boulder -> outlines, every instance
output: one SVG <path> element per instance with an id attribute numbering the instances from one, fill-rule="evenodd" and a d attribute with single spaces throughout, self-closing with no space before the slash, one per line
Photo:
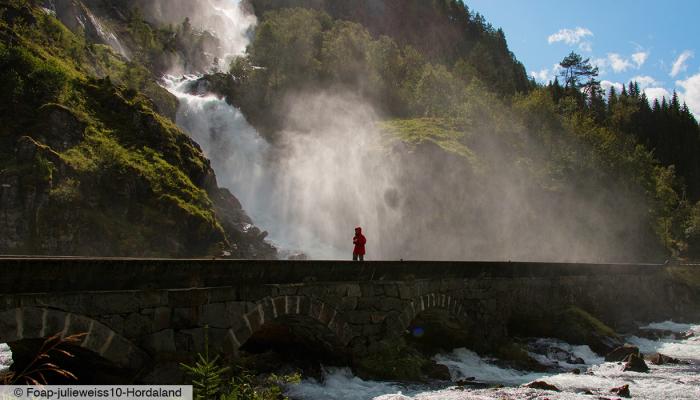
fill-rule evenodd
<path id="1" fill-rule="evenodd" d="M 437 363 L 432 360 L 428 361 L 421 367 L 421 371 L 427 378 L 446 381 L 451 380 L 451 375 L 448 367 L 442 364 Z"/>
<path id="2" fill-rule="evenodd" d="M 37 127 L 38 133 L 37 138 L 52 148 L 57 151 L 64 151 L 82 142 L 85 136 L 85 131 L 87 124 L 81 120 L 74 111 L 64 106 L 57 104 L 46 104 L 39 109 L 38 119 L 42 122 L 41 126 Z"/>
<path id="3" fill-rule="evenodd" d="M 649 359 L 649 361 L 653 364 L 657 365 L 672 364 L 678 364 L 682 362 L 678 359 L 658 353 L 654 353 Z"/>
<path id="4" fill-rule="evenodd" d="M 476 378 L 474 377 L 465 377 L 467 378 L 460 379 L 455 382 L 456 385 L 459 386 L 465 386 L 469 385 L 474 382 Z"/>
<path id="5" fill-rule="evenodd" d="M 621 397 L 630 398 L 631 396 L 628 383 L 627 385 L 626 383 L 625 385 L 611 389 L 610 392 L 611 393 Z"/>
<path id="6" fill-rule="evenodd" d="M 623 371 L 644 372 L 644 373 L 649 372 L 649 368 L 642 357 L 637 354 L 630 354 L 625 360 L 626 362 L 623 368 Z"/>
<path id="7" fill-rule="evenodd" d="M 550 384 L 549 384 L 543 381 L 534 381 L 523 386 L 535 389 L 553 391 L 559 392 L 561 390 L 554 385 Z"/>
<path id="8" fill-rule="evenodd" d="M 624 345 L 616 348 L 610 352 L 605 356 L 605 361 L 610 362 L 619 362 L 625 360 L 630 354 L 634 354 L 639 355 L 640 353 L 638 347 L 634 346 L 630 344 L 624 344 Z"/>
<path id="9" fill-rule="evenodd" d="M 673 336 L 674 336 L 676 340 L 686 340 L 690 338 L 695 336 L 695 332 L 691 330 L 683 332 L 675 332 Z"/>

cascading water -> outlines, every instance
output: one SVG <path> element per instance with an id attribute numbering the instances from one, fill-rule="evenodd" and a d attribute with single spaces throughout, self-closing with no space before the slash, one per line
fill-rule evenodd
<path id="1" fill-rule="evenodd" d="M 240 111 L 212 94 L 195 95 L 197 76 L 186 76 L 181 78 L 169 77 L 164 78 L 165 85 L 181 101 L 176 122 L 191 134 L 210 159 L 221 185 L 232 190 L 256 223 L 269 231 L 271 240 L 283 250 L 300 250 L 315 258 L 348 258 L 353 228 L 361 224 L 372 240 L 370 247 L 374 257 L 381 257 L 381 236 L 372 234 L 383 230 L 379 223 L 399 219 L 383 198 L 392 184 L 392 167 L 382 152 L 375 126 L 376 118 L 370 108 L 359 106 L 355 99 L 336 96 L 316 96 L 292 106 L 290 129 L 280 134 L 284 139 L 273 148 L 247 122 Z"/>
<path id="2" fill-rule="evenodd" d="M 165 87 L 178 98 L 180 104 L 176 120 L 200 145 L 211 162 L 221 185 L 231 189 L 255 223 L 270 233 L 269 239 L 283 251 L 301 251 L 313 258 L 348 258 L 352 248 L 351 240 L 355 226 L 361 225 L 369 239 L 369 258 L 382 258 L 381 221 L 386 224 L 398 217 L 385 200 L 386 194 L 392 190 L 392 167 L 382 152 L 375 123 L 378 119 L 371 107 L 348 95 L 317 94 L 291 102 L 288 129 L 280 133 L 281 139 L 272 147 L 249 125 L 240 111 L 216 96 L 196 91 L 197 76 L 187 75 L 180 77 L 168 76 L 164 78 Z M 193 24 L 200 20 L 211 23 L 201 27 L 217 32 L 224 44 L 218 59 L 223 60 L 243 52 L 256 19 L 242 11 L 236 2 L 207 0 L 208 10 L 193 13 Z M 163 15 L 174 11 L 161 7 L 155 13 Z M 205 18 L 212 13 L 217 14 L 215 18 Z"/>
<path id="3" fill-rule="evenodd" d="M 95 30 L 97 34 L 102 40 L 106 44 L 113 48 L 115 50 L 121 55 L 127 59 L 130 59 L 130 54 L 128 50 L 124 47 L 115 34 L 111 30 L 107 29 L 99 19 L 91 12 L 87 9 L 85 9 L 86 14 Z"/>
<path id="4" fill-rule="evenodd" d="M 700 325 L 680 324 L 665 322 L 651 325 L 645 328 L 677 332 L 690 332 L 692 336 L 685 339 L 664 338 L 656 340 L 643 339 L 633 336 L 626 339 L 636 345 L 646 354 L 657 352 L 680 359 L 683 364 L 657 365 L 650 364 L 650 373 L 623 372 L 621 363 L 606 362 L 585 346 L 573 346 L 551 339 L 538 339 L 539 348 L 545 345 L 570 351 L 572 355 L 583 360 L 585 364 L 567 365 L 579 369 L 580 373 L 548 373 L 519 371 L 503 367 L 466 349 L 457 349 L 450 353 L 437 355 L 435 360 L 449 368 L 454 379 L 472 378 L 479 382 L 506 385 L 502 388 L 476 389 L 454 386 L 438 390 L 428 387 L 408 387 L 395 383 L 366 381 L 356 377 L 346 368 L 326 370 L 323 382 L 308 378 L 298 385 L 288 387 L 288 395 L 295 399 L 319 400 L 474 400 L 522 399 L 581 400 L 596 398 L 619 398 L 610 393 L 610 389 L 628 384 L 633 398 L 650 400 L 667 399 L 678 399 L 697 400 L 700 396 Z M 560 392 L 547 391 L 518 386 L 535 380 L 543 380 L 560 388 Z M 555 363 L 564 366 L 559 360 L 545 357 L 541 361 L 548 365 Z"/>

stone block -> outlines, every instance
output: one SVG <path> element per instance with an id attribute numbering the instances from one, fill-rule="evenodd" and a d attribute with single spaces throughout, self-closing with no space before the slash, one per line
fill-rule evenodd
<path id="1" fill-rule="evenodd" d="M 359 284 L 352 283 L 354 284 L 351 284 L 339 285 L 339 294 L 343 296 L 354 297 L 358 297 L 362 295 L 361 289 Z"/>
<path id="2" fill-rule="evenodd" d="M 397 298 L 383 298 L 377 303 L 379 309 L 383 311 L 391 311 L 389 310 L 401 311 L 404 307 L 404 302 Z"/>
<path id="3" fill-rule="evenodd" d="M 172 328 L 177 330 L 182 329 L 192 328 L 198 326 L 198 307 L 188 307 L 186 308 L 174 308 L 172 314 Z"/>
<path id="4" fill-rule="evenodd" d="M 68 314 L 61 311 L 51 310 L 46 314 L 46 322 L 44 328 L 44 337 L 49 337 L 60 333 L 64 330 Z M 110 326 L 111 329 L 116 330 Z"/>
<path id="5" fill-rule="evenodd" d="M 91 296 L 89 305 L 92 311 L 97 314 L 122 314 L 138 312 L 143 306 L 137 297 L 136 293 L 132 292 L 110 292 L 108 293 L 103 293 L 99 295 Z M 71 306 L 69 309 L 75 312 L 81 312 Z M 61 306 L 58 304 L 52 303 L 53 306 Z"/>
<path id="6" fill-rule="evenodd" d="M 285 315 L 288 313 L 286 309 L 287 305 L 285 298 L 285 296 L 281 296 L 273 299 L 274 307 L 274 312 L 278 317 L 281 316 Z"/>
<path id="7" fill-rule="evenodd" d="M 233 327 L 238 328 L 243 320 L 243 316 L 248 312 L 248 308 L 247 303 L 241 302 L 226 302 L 225 305 L 225 311 L 227 320 L 231 325 Z"/>
<path id="8" fill-rule="evenodd" d="M 49 311 L 45 309 L 31 307 L 22 309 L 22 334 L 23 338 L 39 338 L 43 337 L 43 325 L 44 315 Z"/>
<path id="9" fill-rule="evenodd" d="M 171 318 L 172 310 L 168 307 L 159 307 L 154 309 L 153 316 L 153 331 L 159 331 L 164 329 L 171 328 Z"/>
<path id="10" fill-rule="evenodd" d="M 183 308 L 184 307 L 194 307 L 208 303 L 208 294 L 206 289 L 186 289 L 184 290 L 172 290 L 168 292 L 168 305 L 171 307 Z"/>
<path id="11" fill-rule="evenodd" d="M 226 328 L 230 326 L 230 319 L 228 316 L 225 303 L 214 303 L 210 304 L 205 304 L 200 307 L 199 311 L 198 326 L 207 326 L 214 328 Z"/>
<path id="12" fill-rule="evenodd" d="M 345 297 L 341 299 L 340 308 L 342 310 L 354 310 L 357 308 L 358 304 L 358 297 Z"/>
<path id="13" fill-rule="evenodd" d="M 373 313 L 371 313 L 370 318 L 371 323 L 376 324 L 381 323 L 386 319 L 386 315 L 385 313 L 375 312 Z"/>
<path id="14" fill-rule="evenodd" d="M 0 342 L 12 342 L 18 340 L 17 335 L 17 312 L 14 308 L 0 313 Z"/>
<path id="15" fill-rule="evenodd" d="M 152 354 L 172 353 L 176 352 L 175 339 L 175 332 L 171 329 L 165 329 L 143 337 L 140 341 L 140 344 L 142 348 Z"/>
<path id="16" fill-rule="evenodd" d="M 384 285 L 384 292 L 386 296 L 393 297 L 399 297 L 399 291 L 397 285 L 392 283 L 393 284 L 388 284 Z"/>
<path id="17" fill-rule="evenodd" d="M 133 313 L 128 315 L 125 319 L 124 324 L 124 335 L 131 338 L 138 337 L 151 333 L 153 329 L 152 319 L 139 313 Z"/>
<path id="18" fill-rule="evenodd" d="M 208 292 L 209 297 L 207 302 L 212 303 L 227 302 L 236 300 L 237 292 L 235 288 L 231 287 L 223 287 L 219 288 L 209 288 Z"/>
<path id="19" fill-rule="evenodd" d="M 371 323 L 371 312 L 367 311 L 354 311 L 347 314 L 346 319 L 349 323 L 354 324 L 367 324 Z"/>
<path id="20" fill-rule="evenodd" d="M 136 295 L 137 300 L 141 308 L 153 308 L 161 306 L 164 306 L 168 304 L 168 291 L 164 290 L 148 290 L 141 292 L 137 292 Z"/>

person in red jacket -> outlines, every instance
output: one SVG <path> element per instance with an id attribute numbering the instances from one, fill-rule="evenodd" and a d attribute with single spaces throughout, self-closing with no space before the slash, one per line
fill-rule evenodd
<path id="1" fill-rule="evenodd" d="M 354 249 L 353 252 L 353 261 L 358 261 L 356 260 L 362 261 L 364 260 L 366 239 L 362 232 L 361 227 L 355 227 L 355 235 L 353 238 Z"/>

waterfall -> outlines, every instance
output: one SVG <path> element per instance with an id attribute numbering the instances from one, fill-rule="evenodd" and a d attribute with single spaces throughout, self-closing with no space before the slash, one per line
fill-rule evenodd
<path id="1" fill-rule="evenodd" d="M 352 249 L 351 240 L 355 225 L 362 225 L 369 239 L 369 250 L 372 258 L 380 258 L 383 254 L 379 232 L 383 231 L 381 221 L 398 220 L 399 215 L 385 204 L 386 193 L 391 190 L 393 168 L 381 149 L 380 137 L 375 128 L 376 117 L 370 108 L 352 98 L 321 96 L 297 100 L 291 108 L 290 128 L 280 134 L 283 139 L 274 148 L 249 124 L 239 110 L 212 94 L 191 95 L 197 76 L 165 77 L 166 87 L 181 101 L 176 120 L 203 149 L 217 175 L 220 185 L 231 189 L 256 224 L 269 231 L 271 240 L 282 252 L 302 251 L 313 258 L 336 259 L 349 258 Z"/>

